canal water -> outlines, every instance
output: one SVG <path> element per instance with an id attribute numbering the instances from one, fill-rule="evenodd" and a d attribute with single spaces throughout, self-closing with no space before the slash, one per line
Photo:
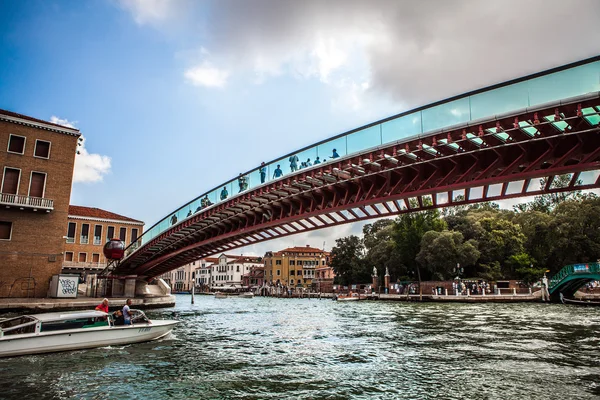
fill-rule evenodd
<path id="1" fill-rule="evenodd" d="M 125 398 L 148 399 L 417 399 L 433 398 L 456 399 L 519 399 L 599 398 L 600 394 L 600 309 L 558 305 L 532 304 L 465 304 L 378 302 L 334 302 L 330 300 L 261 298 L 243 299 L 196 296 L 196 305 L 190 305 L 190 296 L 178 295 L 176 308 L 148 311 L 150 318 L 178 318 L 181 322 L 171 337 L 156 342 L 73 352 L 0 359 L 0 399 L 53 398 L 118 399 Z"/>

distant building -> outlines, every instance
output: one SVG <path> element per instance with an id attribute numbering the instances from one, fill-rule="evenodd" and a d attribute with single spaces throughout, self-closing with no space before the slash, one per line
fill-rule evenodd
<path id="1" fill-rule="evenodd" d="M 0 171 L 2 175 L 0 186 L 0 297 L 46 297 L 51 276 L 61 273 L 69 204 L 77 146 L 80 135 L 79 130 L 55 124 L 5 110 L 0 110 Z"/>
<path id="2" fill-rule="evenodd" d="M 297 287 L 312 288 L 313 281 L 316 283 L 317 274 L 316 273 L 317 268 L 324 268 L 328 267 L 329 259 L 329 253 L 319 249 L 308 246 L 304 247 L 293 247 L 275 252 L 267 252 L 263 258 L 264 268 L 264 278 L 266 283 L 270 285 L 279 285 L 291 287 Z"/>
<path id="3" fill-rule="evenodd" d="M 198 264 L 196 267 L 195 282 L 198 289 L 202 291 L 206 291 L 210 288 L 213 266 L 214 264 L 218 264 L 219 259 L 214 257 L 209 257 L 198 260 Z"/>
<path id="4" fill-rule="evenodd" d="M 103 254 L 103 247 L 108 240 L 116 238 L 124 241 L 126 246 L 137 241 L 143 232 L 144 222 L 108 211 L 97 208 L 70 205 L 69 210 L 63 266 L 62 273 L 78 273 L 83 274 L 100 272 L 106 267 L 107 261 Z"/>
<path id="5" fill-rule="evenodd" d="M 198 261 L 194 261 L 178 268 L 162 274 L 158 277 L 163 279 L 167 284 L 169 284 L 173 293 L 182 292 L 187 292 L 191 290 L 194 283 L 193 274 L 198 265 Z"/>
<path id="6" fill-rule="evenodd" d="M 236 288 L 234 276 L 234 266 L 231 262 L 236 260 L 241 256 L 233 255 L 221 254 L 218 259 L 218 263 L 212 265 L 211 288 L 216 290 L 226 288 L 233 289 L 237 289 L 241 288 L 241 275 Z"/>
<path id="7" fill-rule="evenodd" d="M 231 266 L 232 277 L 230 284 L 236 287 L 248 289 L 252 286 L 258 286 L 262 285 L 264 273 L 264 267 L 262 263 L 262 259 L 258 257 L 241 256 L 227 264 Z M 260 285 L 256 282 L 261 281 Z M 249 284 L 252 280 L 253 284 Z"/>
<path id="8" fill-rule="evenodd" d="M 253 265 L 249 267 L 249 271 L 242 275 L 242 285 L 245 289 L 249 289 L 253 291 L 262 287 L 265 283 L 264 278 L 264 264 L 258 265 Z"/>

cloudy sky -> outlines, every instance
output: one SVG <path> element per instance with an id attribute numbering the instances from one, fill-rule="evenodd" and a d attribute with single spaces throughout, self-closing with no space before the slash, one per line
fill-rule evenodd
<path id="1" fill-rule="evenodd" d="M 78 127 L 86 138 L 75 168 L 72 204 L 99 207 L 146 221 L 147 227 L 199 194 L 259 164 L 328 137 L 405 110 L 480 87 L 600 54 L 600 3 L 596 0 L 516 0 L 494 1 L 466 0 L 374 0 L 287 1 L 283 0 L 156 0 L 24 1 L 0 0 L 0 108 Z M 293 236 L 238 251 L 257 254 L 294 244 L 332 247 L 335 237 L 362 230 L 356 225 Z"/>

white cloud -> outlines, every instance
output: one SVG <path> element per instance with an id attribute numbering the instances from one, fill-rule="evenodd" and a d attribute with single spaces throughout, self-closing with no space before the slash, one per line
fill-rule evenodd
<path id="1" fill-rule="evenodd" d="M 66 119 L 62 119 L 58 117 L 54 116 L 51 116 L 50 121 L 51 122 L 55 124 L 61 125 L 67 127 L 77 129 L 74 125 L 78 122 L 76 121 L 71 122 Z"/>
<path id="2" fill-rule="evenodd" d="M 103 181 L 103 176 L 109 173 L 111 168 L 111 159 L 110 157 L 97 154 L 90 154 L 85 146 L 86 138 L 81 134 L 78 144 L 73 176 L 73 183 L 91 183 Z M 77 129 L 75 125 L 78 121 L 71 121 L 51 115 L 50 122 L 68 127 Z"/>
<path id="3" fill-rule="evenodd" d="M 456 0 L 451 2 L 395 0 L 328 0 L 281 1 L 263 0 L 208 0 L 204 2 L 153 0 L 119 0 L 138 23 L 153 24 L 169 35 L 176 31 L 184 33 L 184 42 L 189 43 L 189 37 L 198 37 L 196 45 L 210 50 L 210 55 L 202 60 L 217 63 L 232 75 L 250 72 L 255 82 L 262 82 L 269 77 L 283 74 L 308 79 L 317 79 L 343 94 L 351 93 L 355 86 L 368 81 L 368 90 L 352 94 L 366 98 L 352 106 L 377 107 L 372 98 L 387 97 L 406 108 L 420 105 L 484 86 L 597 54 L 600 49 L 596 40 L 580 41 L 580 37 L 600 37 L 600 3 L 596 0 L 574 0 L 567 2 L 560 0 L 506 0 L 499 2 Z M 541 43 L 548 43 L 562 51 L 534 51 Z M 563 19 L 574 9 L 587 10 L 577 19 Z M 207 71 L 201 69 L 191 76 L 199 75 L 198 82 L 204 82 Z M 549 10 L 542 19 L 530 19 L 541 9 Z M 212 78 L 223 83 L 222 74 Z"/>
<path id="4" fill-rule="evenodd" d="M 211 66 L 208 62 L 204 62 L 202 65 L 188 69 L 184 74 L 185 78 L 192 84 L 196 86 L 216 87 L 220 88 L 226 86 L 229 72 Z"/>
<path id="5" fill-rule="evenodd" d="M 159 24 L 176 15 L 178 8 L 173 6 L 175 2 L 169 0 L 118 0 L 121 6 L 129 11 L 132 15 L 137 24 L 141 25 L 148 24 Z M 182 4 L 182 0 L 178 1 Z"/>
<path id="6" fill-rule="evenodd" d="M 86 140 L 82 134 L 80 142 L 81 146 L 78 146 L 78 154 L 76 154 L 73 178 L 73 183 L 93 183 L 102 181 L 104 176 L 110 172 L 111 168 L 111 159 L 110 157 L 97 154 L 89 153 L 85 146 Z"/>

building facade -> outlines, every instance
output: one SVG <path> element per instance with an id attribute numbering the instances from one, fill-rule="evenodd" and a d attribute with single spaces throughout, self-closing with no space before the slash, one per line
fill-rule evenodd
<path id="1" fill-rule="evenodd" d="M 249 271 L 242 275 L 242 286 L 246 289 L 254 291 L 263 287 L 265 282 L 264 279 L 264 265 L 260 264 L 261 265 L 253 265 L 249 267 Z"/>
<path id="2" fill-rule="evenodd" d="M 74 166 L 80 132 L 76 129 L 66 127 L 5 110 L 0 110 L 0 171 L 2 178 L 0 185 L 0 267 L 0 297 L 45 297 L 48 292 L 50 276 L 61 273 L 66 229 Z"/>
<path id="3" fill-rule="evenodd" d="M 97 208 L 70 205 L 69 208 L 63 266 L 62 273 L 78 273 L 83 274 L 100 272 L 106 267 L 107 261 L 103 254 L 103 246 L 112 239 L 120 239 L 128 246 L 143 234 L 144 222 L 108 211 Z"/>
<path id="4" fill-rule="evenodd" d="M 305 247 L 293 247 L 275 252 L 267 252 L 263 258 L 264 268 L 264 279 L 267 284 L 273 286 L 279 286 L 312 288 L 313 280 L 317 279 L 316 268 L 324 268 L 328 267 L 329 259 L 329 253 L 319 249 L 308 246 Z"/>
<path id="5" fill-rule="evenodd" d="M 173 293 L 183 292 L 187 292 L 191 291 L 194 284 L 194 273 L 197 267 L 198 267 L 199 261 L 194 261 L 184 265 L 174 270 L 162 274 L 158 277 L 163 279 L 170 286 Z"/>
<path id="6" fill-rule="evenodd" d="M 201 291 L 207 291 L 210 289 L 212 273 L 214 264 L 218 264 L 219 259 L 214 257 L 209 257 L 198 260 L 198 265 L 195 271 L 195 279 L 196 287 Z"/>

